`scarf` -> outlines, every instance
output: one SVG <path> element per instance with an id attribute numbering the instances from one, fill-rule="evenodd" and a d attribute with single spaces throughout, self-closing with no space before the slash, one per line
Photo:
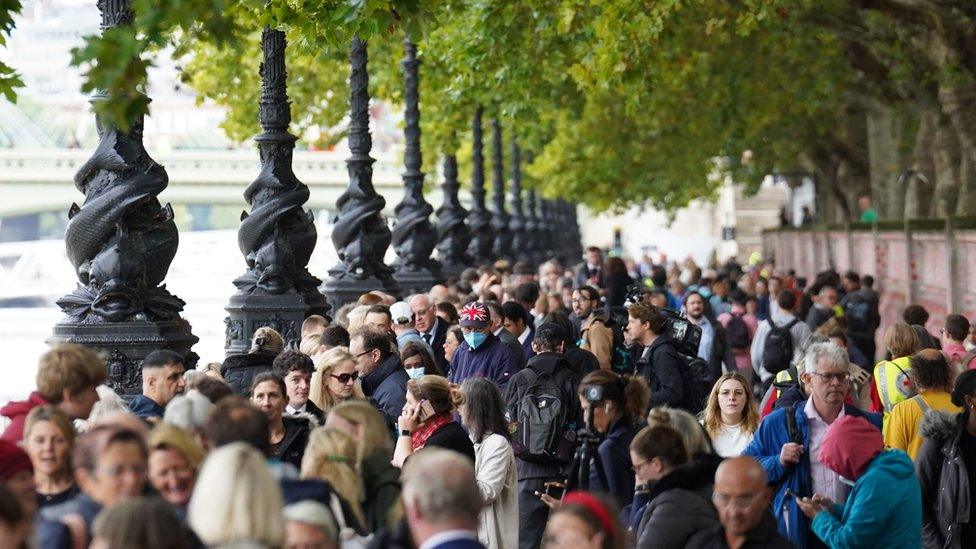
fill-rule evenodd
<path id="1" fill-rule="evenodd" d="M 422 449 L 426 444 L 428 439 L 438 430 L 445 425 L 453 421 L 452 415 L 449 411 L 433 416 L 420 427 L 411 434 L 412 446 L 413 452 Z"/>

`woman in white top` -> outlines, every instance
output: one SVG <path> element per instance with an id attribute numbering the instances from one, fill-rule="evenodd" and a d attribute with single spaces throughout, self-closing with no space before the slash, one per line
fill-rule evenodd
<path id="1" fill-rule="evenodd" d="M 703 412 L 702 422 L 712 442 L 715 452 L 722 457 L 732 457 L 739 456 L 751 441 L 758 426 L 759 418 L 754 396 L 750 390 L 746 378 L 737 372 L 731 372 L 722 375 L 714 385 L 710 393 L 706 408 Z"/>
<path id="2" fill-rule="evenodd" d="M 514 454 L 508 436 L 508 427 L 503 412 L 503 404 L 499 391 L 494 383 L 483 378 L 469 378 L 461 385 L 465 398 L 460 410 L 463 425 L 467 428 L 474 444 L 475 456 L 475 472 L 478 486 L 484 502 L 479 529 L 479 540 L 489 549 L 517 548 L 519 525 L 517 473 Z"/>

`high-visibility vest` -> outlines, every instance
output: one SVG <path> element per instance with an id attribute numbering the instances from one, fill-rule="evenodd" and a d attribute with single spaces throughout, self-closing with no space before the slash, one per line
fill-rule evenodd
<path id="1" fill-rule="evenodd" d="M 885 424 L 893 407 L 898 403 L 913 397 L 918 393 L 910 375 L 911 369 L 911 356 L 905 356 L 889 361 L 881 361 L 875 366 L 874 375 L 876 385 L 882 405 Z"/>

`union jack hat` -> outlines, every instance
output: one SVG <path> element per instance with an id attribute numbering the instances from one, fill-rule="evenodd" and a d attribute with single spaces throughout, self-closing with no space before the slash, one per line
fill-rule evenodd
<path id="1" fill-rule="evenodd" d="M 459 322 L 461 327 L 483 328 L 488 326 L 490 315 L 486 306 L 482 303 L 476 301 L 467 304 L 459 311 Z"/>

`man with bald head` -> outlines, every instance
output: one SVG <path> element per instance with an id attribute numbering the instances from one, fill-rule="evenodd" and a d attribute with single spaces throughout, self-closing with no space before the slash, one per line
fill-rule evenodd
<path id="1" fill-rule="evenodd" d="M 445 357 L 444 346 L 448 329 L 447 322 L 437 316 L 435 302 L 428 294 L 416 294 L 409 297 L 407 301 L 414 314 L 415 327 L 421 337 L 431 349 L 439 367 L 442 372 L 448 373 L 448 363 Z"/>
<path id="2" fill-rule="evenodd" d="M 772 494 L 767 486 L 766 472 L 758 462 L 750 457 L 735 457 L 723 461 L 716 471 L 713 492 L 713 502 L 719 514 L 720 525 L 713 529 L 700 532 L 689 540 L 688 546 L 699 548 L 723 548 L 738 549 L 761 548 L 783 549 L 794 547 L 789 541 L 779 535 L 776 521 L 769 510 L 769 506 Z"/>

